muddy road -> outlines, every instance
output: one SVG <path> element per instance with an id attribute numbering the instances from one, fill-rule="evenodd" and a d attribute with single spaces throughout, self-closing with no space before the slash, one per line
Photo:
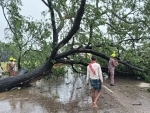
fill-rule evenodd
<path id="1" fill-rule="evenodd" d="M 147 87 L 150 87 L 150 84 L 143 82 L 145 81 L 136 80 L 125 78 L 115 78 L 117 86 L 109 86 L 109 79 L 108 79 L 104 81 L 104 85 L 110 89 L 115 93 L 110 93 L 107 89 L 103 88 L 102 91 L 102 95 L 98 103 L 98 108 L 92 108 L 91 105 L 91 99 L 88 87 L 85 84 L 85 76 L 73 74 L 68 74 L 64 77 L 56 78 L 54 77 L 47 81 L 48 80 L 41 80 L 36 82 L 32 84 L 32 87 L 25 88 L 21 89 L 17 88 L 8 92 L 0 93 L 0 113 L 150 113 L 150 93 L 146 92 Z"/>

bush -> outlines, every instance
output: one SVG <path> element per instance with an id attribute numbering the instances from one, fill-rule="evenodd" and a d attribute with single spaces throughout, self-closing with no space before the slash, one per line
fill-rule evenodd
<path id="1" fill-rule="evenodd" d="M 145 81 L 149 83 L 150 83 L 150 76 L 149 75 L 145 75 Z"/>
<path id="2" fill-rule="evenodd" d="M 149 92 L 150 92 L 150 87 L 146 90 Z"/>
<path id="3" fill-rule="evenodd" d="M 60 76 L 64 76 L 67 71 L 65 67 L 66 66 L 60 66 L 56 68 L 53 68 L 52 71 L 53 75 Z"/>

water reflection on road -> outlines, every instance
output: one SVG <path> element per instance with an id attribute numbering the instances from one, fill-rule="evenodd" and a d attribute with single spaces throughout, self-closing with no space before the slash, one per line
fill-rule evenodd
<path id="1" fill-rule="evenodd" d="M 89 95 L 89 88 L 85 89 L 85 76 L 77 74 L 73 74 L 71 70 L 69 68 L 68 71 L 64 77 L 52 77 L 52 78 L 48 80 L 42 79 L 32 84 L 32 87 L 24 89 L 19 90 L 17 89 L 12 91 L 10 94 L 6 92 L 7 97 L 3 96 L 6 94 L 0 96 L 0 113 L 50 113 L 48 112 L 54 113 L 52 112 L 59 113 L 67 113 L 71 112 L 72 109 L 73 111 L 72 107 L 78 107 L 78 108 L 83 106 L 88 108 L 87 103 L 90 102 L 91 104 L 91 99 Z M 64 108 L 66 107 L 66 105 L 71 107 Z M 79 109 L 74 109 L 77 110 Z"/>
<path id="2" fill-rule="evenodd" d="M 66 73 L 65 77 L 56 78 L 48 80 L 48 81 L 43 79 L 36 82 L 35 86 L 31 88 L 32 89 L 28 91 L 33 94 L 37 94 L 47 97 L 51 97 L 55 99 L 56 99 L 56 101 L 63 103 L 67 103 L 71 101 L 83 99 L 85 98 L 82 98 L 86 96 L 83 96 L 87 93 L 88 93 L 84 86 L 85 84 L 85 76 L 77 74 L 73 74 L 69 68 L 67 75 Z M 87 100 L 86 98 L 85 100 Z"/>
<path id="3" fill-rule="evenodd" d="M 0 103 L 3 103 L 1 104 L 0 105 L 0 113 L 49 113 L 45 110 L 47 109 L 42 109 L 42 107 L 35 103 L 24 102 L 22 101 L 10 100 L 6 100 L 4 101 L 0 101 Z"/>
<path id="4" fill-rule="evenodd" d="M 103 92 L 99 102 L 98 103 L 98 109 L 93 109 L 91 105 L 91 98 L 89 94 L 89 90 L 87 86 L 86 88 L 85 81 L 85 75 L 81 75 L 72 73 L 70 69 L 68 69 L 68 73 L 66 73 L 65 77 L 52 77 L 51 79 L 47 80 L 43 79 L 36 82 L 32 84 L 34 86 L 27 88 L 19 89 L 15 89 L 11 91 L 0 93 L 0 113 L 136 113 L 149 113 L 150 109 L 149 105 L 150 101 L 150 97 L 149 93 L 146 92 L 146 88 L 144 88 L 149 86 L 150 85 L 146 83 L 142 81 L 141 81 L 126 79 L 119 78 L 115 79 L 118 86 L 114 87 L 109 86 L 109 80 L 105 80 L 103 84 L 115 92 L 114 94 L 109 94 L 111 93 L 107 90 L 103 88 L 102 91 Z"/>

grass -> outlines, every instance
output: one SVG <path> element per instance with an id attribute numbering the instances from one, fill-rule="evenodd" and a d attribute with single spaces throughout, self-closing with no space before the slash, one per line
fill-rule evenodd
<path id="1" fill-rule="evenodd" d="M 148 88 L 147 91 L 150 92 L 150 88 Z"/>
<path id="2" fill-rule="evenodd" d="M 1 62 L 1 65 L 4 71 L 6 71 L 6 66 L 7 62 Z"/>

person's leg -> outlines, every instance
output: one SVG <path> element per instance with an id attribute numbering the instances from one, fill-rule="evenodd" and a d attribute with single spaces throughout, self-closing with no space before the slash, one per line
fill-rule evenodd
<path id="1" fill-rule="evenodd" d="M 110 72 L 110 76 L 111 84 L 114 84 L 114 70 L 111 70 Z"/>
<path id="2" fill-rule="evenodd" d="M 98 95 L 99 90 L 98 92 L 96 89 L 95 94 L 96 95 Z M 97 102 L 99 99 L 98 97 L 98 99 Z"/>
<path id="3" fill-rule="evenodd" d="M 99 99 L 101 95 L 101 91 L 99 89 L 98 93 L 95 98 L 94 103 L 93 101 L 94 106 L 92 107 L 97 107 L 97 102 Z"/>
<path id="4" fill-rule="evenodd" d="M 93 103 L 95 99 L 95 89 L 93 88 L 91 88 L 91 92 L 92 102 Z"/>

